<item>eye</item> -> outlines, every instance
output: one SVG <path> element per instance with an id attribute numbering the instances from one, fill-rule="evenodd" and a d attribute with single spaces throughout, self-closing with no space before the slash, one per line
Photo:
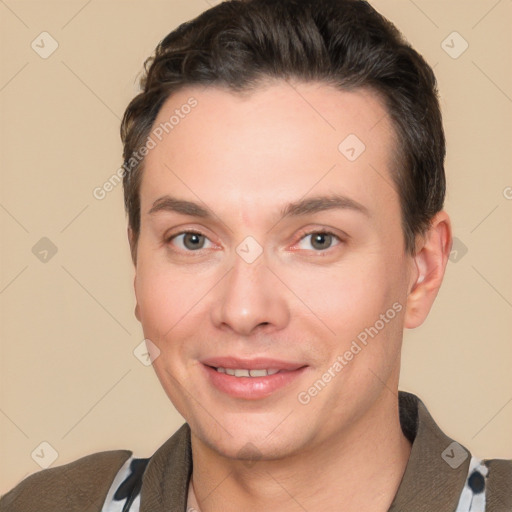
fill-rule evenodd
<path id="1" fill-rule="evenodd" d="M 176 240 L 180 244 L 179 248 L 187 252 L 196 251 L 205 248 L 205 242 L 209 239 L 202 234 L 198 232 L 192 231 L 186 231 L 173 235 L 166 240 L 167 243 L 172 243 Z"/>
<path id="2" fill-rule="evenodd" d="M 320 251 L 324 251 L 331 248 L 334 239 L 338 240 L 340 244 L 342 241 L 338 236 L 331 232 L 324 230 L 320 230 L 318 231 L 314 231 L 307 233 L 301 237 L 301 241 L 299 243 L 299 248 L 303 249 L 310 250 L 310 247 L 305 247 L 300 245 L 309 237 L 311 237 L 310 245 L 313 247 L 316 252 Z"/>

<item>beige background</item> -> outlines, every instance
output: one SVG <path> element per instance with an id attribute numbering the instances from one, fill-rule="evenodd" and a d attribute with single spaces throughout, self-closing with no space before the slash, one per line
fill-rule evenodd
<path id="1" fill-rule="evenodd" d="M 1 130 L 1 296 L 0 493 L 7 490 L 50 458 L 51 449 L 40 443 L 48 442 L 58 454 L 53 467 L 97 451 L 124 448 L 147 457 L 183 423 L 162 390 L 151 368 L 143 365 L 132 352 L 144 337 L 134 315 L 133 278 L 120 185 L 99 202 L 91 193 L 120 167 L 119 118 L 137 89 L 136 79 L 145 58 L 171 29 L 209 7 L 205 0 L 127 1 L 40 1 L 0 0 L 1 67 L 0 78 Z M 512 342 L 512 199 L 511 149 L 512 121 L 511 31 L 512 7 L 511 0 L 409 1 L 374 0 L 375 7 L 392 20 L 435 68 L 439 81 L 448 143 L 447 171 L 449 188 L 446 207 L 452 217 L 455 235 L 460 241 L 456 257 L 450 262 L 442 290 L 427 322 L 415 331 L 406 331 L 401 388 L 419 394 L 445 432 L 481 457 L 512 457 Z M 52 55 L 43 60 L 30 46 L 46 30 L 60 45 Z M 470 44 L 456 60 L 446 53 L 441 43 L 455 30 Z M 46 263 L 39 260 L 31 249 L 44 236 L 59 249 Z M 464 41 L 452 36 L 445 42 L 457 53 Z"/>

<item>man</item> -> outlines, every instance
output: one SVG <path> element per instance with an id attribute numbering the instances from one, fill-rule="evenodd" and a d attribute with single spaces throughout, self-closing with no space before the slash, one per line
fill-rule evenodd
<path id="1" fill-rule="evenodd" d="M 452 241 L 449 217 L 443 209 L 445 145 L 434 75 L 423 59 L 403 41 L 396 29 L 365 2 L 345 0 L 248 0 L 222 3 L 172 32 L 160 43 L 142 81 L 142 92 L 129 104 L 123 120 L 125 202 L 129 220 L 128 234 L 135 271 L 136 309 L 160 383 L 187 423 L 148 459 L 136 459 L 130 451 L 102 452 L 29 477 L 3 498 L 1 511 L 99 510 L 108 511 L 323 511 L 492 512 L 512 510 L 512 461 L 480 459 L 443 434 L 417 396 L 398 391 L 402 330 L 423 324 L 441 286 Z"/>

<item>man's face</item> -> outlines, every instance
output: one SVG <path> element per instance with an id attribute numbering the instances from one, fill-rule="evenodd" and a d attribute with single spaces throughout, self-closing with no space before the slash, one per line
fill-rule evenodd
<path id="1" fill-rule="evenodd" d="M 343 92 L 322 84 L 290 84 L 278 82 L 243 97 L 219 88 L 186 88 L 167 99 L 152 129 L 169 120 L 177 108 L 182 114 L 178 121 L 147 155 L 141 189 L 141 228 L 138 244 L 135 285 L 137 313 L 146 337 L 161 351 L 153 364 L 167 395 L 189 424 L 194 435 L 212 449 L 231 458 L 252 443 L 262 458 L 277 458 L 301 452 L 355 427 L 375 405 L 390 399 L 390 391 L 397 386 L 405 306 L 415 260 L 405 254 L 399 200 L 391 178 L 394 134 L 381 101 L 370 91 Z M 197 204 L 208 216 L 193 209 L 154 207 L 163 196 Z M 289 207 L 315 198 L 343 198 L 330 209 L 320 200 L 289 211 Z M 229 375 L 236 370 L 281 370 L 273 375 L 250 377 L 244 371 Z M 193 109 L 181 109 L 193 97 L 198 103 Z M 228 373 L 214 369 L 219 366 L 230 369 Z"/>

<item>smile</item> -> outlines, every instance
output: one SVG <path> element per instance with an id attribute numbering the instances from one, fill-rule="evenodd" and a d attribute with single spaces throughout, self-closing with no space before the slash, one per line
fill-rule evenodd
<path id="1" fill-rule="evenodd" d="M 308 369 L 307 365 L 265 358 L 261 359 L 244 360 L 237 358 L 226 357 L 205 360 L 201 362 L 206 381 L 213 391 L 236 398 L 248 400 L 258 400 L 266 398 L 279 392 L 284 392 Z"/>
<path id="2" fill-rule="evenodd" d="M 269 375 L 273 375 L 279 372 L 281 370 L 275 369 L 236 369 L 220 367 L 216 368 L 217 372 L 226 374 L 231 376 L 240 377 L 264 377 Z"/>

